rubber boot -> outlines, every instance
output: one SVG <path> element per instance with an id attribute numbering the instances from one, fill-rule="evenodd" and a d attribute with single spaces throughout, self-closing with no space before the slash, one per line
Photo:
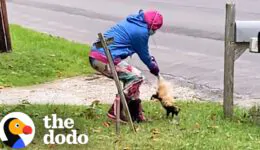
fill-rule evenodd
<path id="1" fill-rule="evenodd" d="M 139 122 L 146 121 L 145 117 L 144 116 L 143 109 L 141 104 L 141 100 L 139 99 L 135 100 L 131 100 L 128 104 L 129 109 L 133 122 L 136 121 L 139 123 Z"/>
<path id="2" fill-rule="evenodd" d="M 138 99 L 139 102 L 138 105 L 139 103 L 138 108 L 138 115 L 139 113 L 138 118 L 138 122 L 142 122 L 146 121 L 146 119 L 144 115 L 143 107 L 142 106 L 141 101 L 142 100 Z"/>
<path id="3" fill-rule="evenodd" d="M 113 104 L 109 110 L 107 116 L 114 121 L 116 121 L 116 107 L 118 103 L 119 105 L 119 101 L 120 103 L 120 122 L 126 123 L 127 121 L 127 119 L 123 111 L 123 106 L 122 102 L 120 102 L 120 98 L 117 94 Z"/>

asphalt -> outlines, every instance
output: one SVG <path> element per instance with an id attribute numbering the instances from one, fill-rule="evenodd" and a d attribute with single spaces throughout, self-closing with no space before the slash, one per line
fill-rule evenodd
<path id="1" fill-rule="evenodd" d="M 223 91 L 224 46 L 224 42 L 225 0 L 212 1 L 204 0 L 188 0 L 184 1 L 172 0 L 109 0 L 111 1 L 103 0 L 88 1 L 82 0 L 54 0 L 7 0 L 8 13 L 10 22 L 18 24 L 43 32 L 63 37 L 75 41 L 89 44 L 95 41 L 99 32 L 103 32 L 114 24 L 122 19 L 129 14 L 135 13 L 140 9 L 157 9 L 163 13 L 165 22 L 163 28 L 150 41 L 151 54 L 155 56 L 160 66 L 161 72 L 171 81 L 181 86 L 189 86 L 200 92 L 202 98 L 214 100 L 220 99 Z M 236 62 L 235 69 L 235 91 L 237 98 L 250 99 L 260 99 L 260 81 L 260 55 L 247 52 L 240 57 Z M 259 0 L 239 0 L 237 3 L 237 20 L 259 20 L 260 17 Z M 136 56 L 129 60 L 129 61 L 144 71 L 148 80 L 156 80 L 148 72 L 146 68 L 139 60 Z"/>

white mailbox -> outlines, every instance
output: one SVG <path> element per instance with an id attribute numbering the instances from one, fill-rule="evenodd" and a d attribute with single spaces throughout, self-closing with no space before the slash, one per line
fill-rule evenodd
<path id="1" fill-rule="evenodd" d="M 249 46 L 250 52 L 259 53 L 260 53 L 260 21 L 236 21 L 235 38 L 235 42 L 239 43 L 243 42 L 250 43 L 250 48 Z"/>
<path id="2" fill-rule="evenodd" d="M 236 42 L 250 42 L 250 40 L 252 37 L 256 37 L 258 36 L 258 32 L 260 32 L 260 21 L 236 21 Z"/>

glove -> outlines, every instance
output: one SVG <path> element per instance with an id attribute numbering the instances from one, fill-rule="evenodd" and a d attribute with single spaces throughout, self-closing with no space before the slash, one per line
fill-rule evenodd
<path id="1" fill-rule="evenodd" d="M 154 57 L 152 56 L 151 55 L 152 66 L 151 64 L 152 67 L 150 69 L 150 73 L 151 73 L 156 76 L 160 75 L 159 74 L 159 68 L 157 63 Z"/>

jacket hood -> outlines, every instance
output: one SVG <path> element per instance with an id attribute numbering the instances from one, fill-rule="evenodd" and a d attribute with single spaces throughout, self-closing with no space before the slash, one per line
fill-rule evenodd
<path id="1" fill-rule="evenodd" d="M 148 29 L 148 26 L 144 18 L 144 14 L 143 10 L 141 10 L 137 13 L 139 14 L 129 15 L 126 20 L 129 22 L 133 23 L 139 26 L 144 27 Z"/>

